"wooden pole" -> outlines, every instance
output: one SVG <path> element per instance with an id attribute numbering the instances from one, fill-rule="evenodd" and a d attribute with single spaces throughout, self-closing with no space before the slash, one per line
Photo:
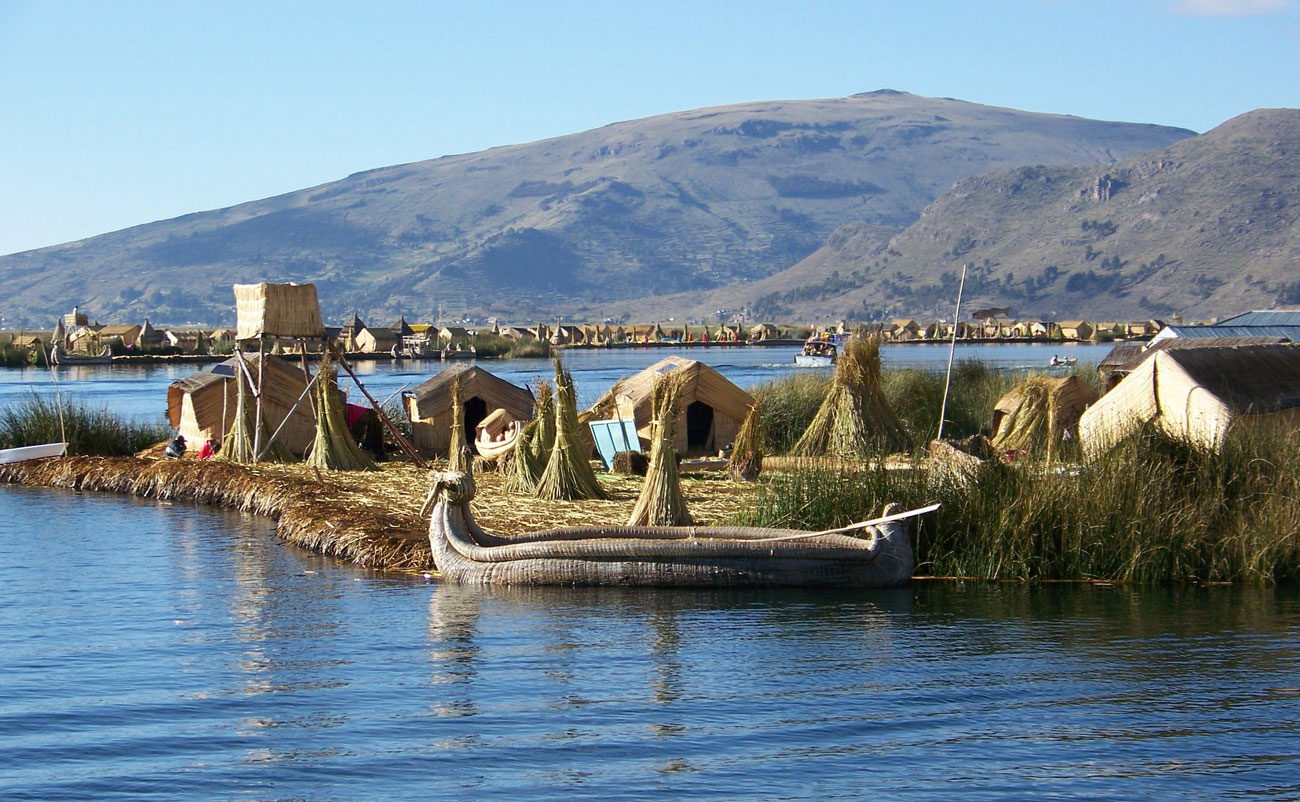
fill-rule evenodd
<path id="1" fill-rule="evenodd" d="M 426 469 L 427 465 L 420 457 L 406 438 L 399 432 L 361 382 L 340 350 L 330 342 L 327 346 L 336 357 L 339 363 L 353 380 L 362 393 L 371 404 L 381 421 L 386 427 L 398 445 L 412 460 L 420 469 Z"/>
<path id="2" fill-rule="evenodd" d="M 263 394 L 265 367 L 265 338 L 259 335 L 258 342 L 259 347 L 258 352 L 259 356 L 256 391 L 253 451 L 255 465 L 258 460 L 261 450 L 261 437 L 263 418 Z"/>
<path id="3" fill-rule="evenodd" d="M 941 405 L 941 411 L 936 438 L 941 441 L 946 413 L 946 405 L 949 393 L 952 367 L 955 351 L 955 347 L 961 302 L 964 289 L 968 265 L 964 264 L 954 316 L 953 327 L 943 395 Z"/>

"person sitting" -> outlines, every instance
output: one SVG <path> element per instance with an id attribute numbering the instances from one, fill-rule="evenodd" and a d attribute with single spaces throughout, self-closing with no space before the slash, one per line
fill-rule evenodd
<path id="1" fill-rule="evenodd" d="M 210 438 L 206 440 L 201 448 L 197 458 L 200 460 L 206 460 L 212 458 L 220 450 L 220 443 Z"/>
<path id="2" fill-rule="evenodd" d="M 164 451 L 164 457 L 168 459 L 181 459 L 184 455 L 186 451 L 186 442 L 184 436 L 178 434 L 175 439 L 168 443 Z"/>

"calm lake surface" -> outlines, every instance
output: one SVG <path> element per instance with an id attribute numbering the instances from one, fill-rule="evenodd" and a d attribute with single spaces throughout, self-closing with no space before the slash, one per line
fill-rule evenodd
<path id="1" fill-rule="evenodd" d="M 1300 799 L 1300 597 L 1294 588 L 1136 588 L 925 583 L 889 592 L 730 592 L 542 589 L 525 591 L 467 589 L 356 570 L 280 543 L 267 520 L 218 509 L 57 490 L 2 487 L 0 505 L 0 799 L 156 799 L 160 800 L 621 799 Z"/>
<path id="2" fill-rule="evenodd" d="M 782 347 L 729 347 L 645 348 L 563 351 L 564 364 L 573 374 L 580 407 L 589 406 L 618 379 L 630 375 L 672 354 L 706 362 L 743 388 L 748 388 L 789 373 L 811 369 L 793 367 L 797 346 Z M 204 365 L 151 365 L 80 366 L 57 368 L 59 387 L 66 397 L 95 408 L 105 407 L 138 420 L 154 420 L 165 416 L 167 385 L 208 367 Z M 1072 344 L 958 344 L 955 359 L 978 359 L 997 369 L 1016 371 L 1045 369 L 1053 355 L 1076 357 L 1079 363 L 1096 363 L 1112 349 L 1112 345 Z M 356 371 L 371 394 L 381 401 L 403 389 L 411 389 L 455 362 L 385 360 L 354 363 Z M 53 381 L 47 368 L 0 369 L 0 407 L 29 398 L 33 392 L 53 394 Z M 882 360 L 886 368 L 899 367 L 944 371 L 950 348 L 942 344 L 909 344 L 883 347 Z M 554 378 L 549 359 L 528 360 L 484 360 L 477 363 L 504 379 L 522 385 L 540 378 Z M 347 388 L 351 383 L 344 374 L 339 384 Z M 360 393 L 353 389 L 351 399 L 361 399 Z"/>

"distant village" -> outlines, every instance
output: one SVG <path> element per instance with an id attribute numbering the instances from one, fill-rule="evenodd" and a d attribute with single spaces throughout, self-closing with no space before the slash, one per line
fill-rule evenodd
<path id="1" fill-rule="evenodd" d="M 749 344 L 764 345 L 797 343 L 817 334 L 882 333 L 888 343 L 960 340 L 966 342 L 1102 342 L 1151 339 L 1166 330 L 1176 334 L 1192 327 L 1179 320 L 1110 321 L 1011 319 L 1004 308 L 975 311 L 969 320 L 953 322 L 900 319 L 877 323 L 787 324 L 761 323 L 649 323 L 640 325 L 541 323 L 505 326 L 493 320 L 489 328 L 407 322 L 403 316 L 390 325 L 372 325 L 354 314 L 339 326 L 326 326 L 326 333 L 341 350 L 351 354 L 413 358 L 496 357 L 510 355 L 544 355 L 550 348 L 617 347 L 661 345 Z M 220 356 L 234 352 L 236 335 L 232 328 L 155 327 L 147 318 L 141 323 L 101 323 L 76 307 L 47 330 L 0 330 L 0 348 L 6 348 L 10 365 L 17 354 L 26 353 L 34 363 L 40 352 L 57 362 L 109 361 L 119 359 Z M 535 346 L 520 353 L 521 345 Z M 1228 325 L 1233 318 L 1212 325 Z"/>

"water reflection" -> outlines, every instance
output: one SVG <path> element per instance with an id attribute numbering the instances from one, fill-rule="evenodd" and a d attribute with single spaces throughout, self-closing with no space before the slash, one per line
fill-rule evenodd
<path id="1" fill-rule="evenodd" d="M 1012 798 L 1023 796 L 1160 799 L 1297 798 L 1299 695 L 1300 601 L 1296 588 L 1155 588 L 926 583 L 891 592 L 728 591 L 541 588 L 464 588 L 353 570 L 276 542 L 266 522 L 217 510 L 63 492 L 0 488 L 0 674 L 6 681 L 0 700 L 0 785 L 14 798 L 326 799 L 488 796 L 499 799 L 768 797 L 772 798 Z"/>

